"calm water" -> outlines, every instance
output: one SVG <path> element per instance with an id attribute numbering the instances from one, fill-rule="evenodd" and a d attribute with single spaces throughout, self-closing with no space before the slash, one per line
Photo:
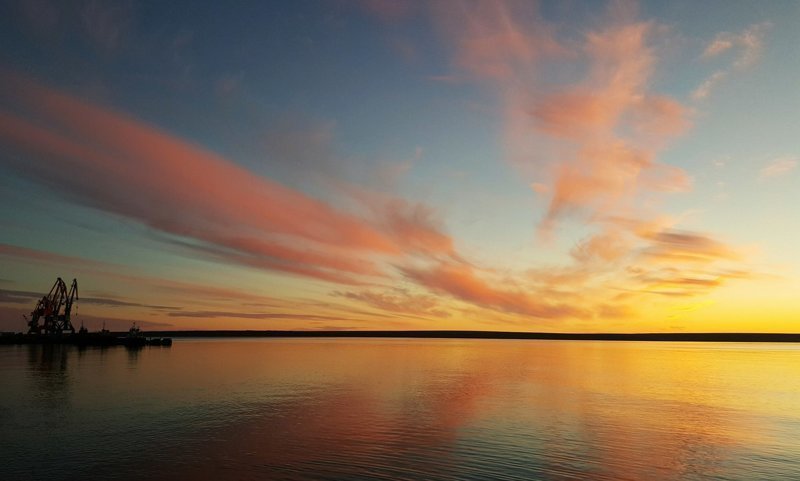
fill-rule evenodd
<path id="1" fill-rule="evenodd" d="M 800 479 L 800 349 L 799 345 L 478 340 L 363 340 L 177 340 L 172 348 L 147 347 L 137 351 L 120 348 L 79 350 L 69 346 L 0 346 L 0 480 L 130 479 L 418 479 L 675 480 L 679 479 L 778 480 Z"/>

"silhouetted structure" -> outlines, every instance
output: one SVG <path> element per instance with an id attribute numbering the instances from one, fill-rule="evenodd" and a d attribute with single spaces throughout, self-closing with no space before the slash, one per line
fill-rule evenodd
<path id="1" fill-rule="evenodd" d="M 40 299 L 31 313 L 31 319 L 27 322 L 29 327 L 28 334 L 34 334 L 59 335 L 65 332 L 74 333 L 75 329 L 71 322 L 71 311 L 74 301 L 78 299 L 78 282 L 74 278 L 69 291 L 64 281 L 59 276 L 48 294 Z"/>

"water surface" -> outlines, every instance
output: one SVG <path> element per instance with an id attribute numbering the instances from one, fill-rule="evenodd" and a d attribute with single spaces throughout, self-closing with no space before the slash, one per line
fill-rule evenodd
<path id="1" fill-rule="evenodd" d="M 134 479 L 350 479 L 739 480 L 800 479 L 800 346 L 787 344 L 744 344 L 507 340 L 319 339 L 223 339 L 215 340 L 177 340 L 172 347 L 80 349 L 69 346 L 0 346 L 0 480 Z"/>

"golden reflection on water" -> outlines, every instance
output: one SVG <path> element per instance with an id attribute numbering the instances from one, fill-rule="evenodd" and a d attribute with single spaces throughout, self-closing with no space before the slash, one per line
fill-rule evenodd
<path id="1" fill-rule="evenodd" d="M 151 453 L 152 479 L 217 479 L 221 477 L 308 479 L 380 478 L 433 479 L 704 479 L 715 476 L 726 479 L 789 479 L 800 472 L 800 351 L 795 345 L 477 340 L 340 340 L 180 340 L 170 349 L 145 349 L 136 356 L 123 356 L 124 350 L 108 350 L 101 359 L 95 354 L 42 356 L 42 362 L 59 359 L 59 381 L 51 387 L 69 395 L 71 405 L 87 409 L 100 400 L 113 408 L 106 419 L 116 423 L 115 408 L 157 420 L 141 437 L 153 437 L 159 448 Z M 36 366 L 36 354 L 29 354 L 32 391 L 52 389 Z"/>

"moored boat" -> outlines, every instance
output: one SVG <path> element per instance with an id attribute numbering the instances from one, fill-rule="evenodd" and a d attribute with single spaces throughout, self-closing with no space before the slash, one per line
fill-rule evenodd
<path id="1" fill-rule="evenodd" d="M 128 347 L 138 347 L 143 346 L 147 344 L 147 339 L 142 335 L 141 331 L 134 321 L 132 326 L 128 331 L 127 335 L 119 338 L 120 343 Z"/>

